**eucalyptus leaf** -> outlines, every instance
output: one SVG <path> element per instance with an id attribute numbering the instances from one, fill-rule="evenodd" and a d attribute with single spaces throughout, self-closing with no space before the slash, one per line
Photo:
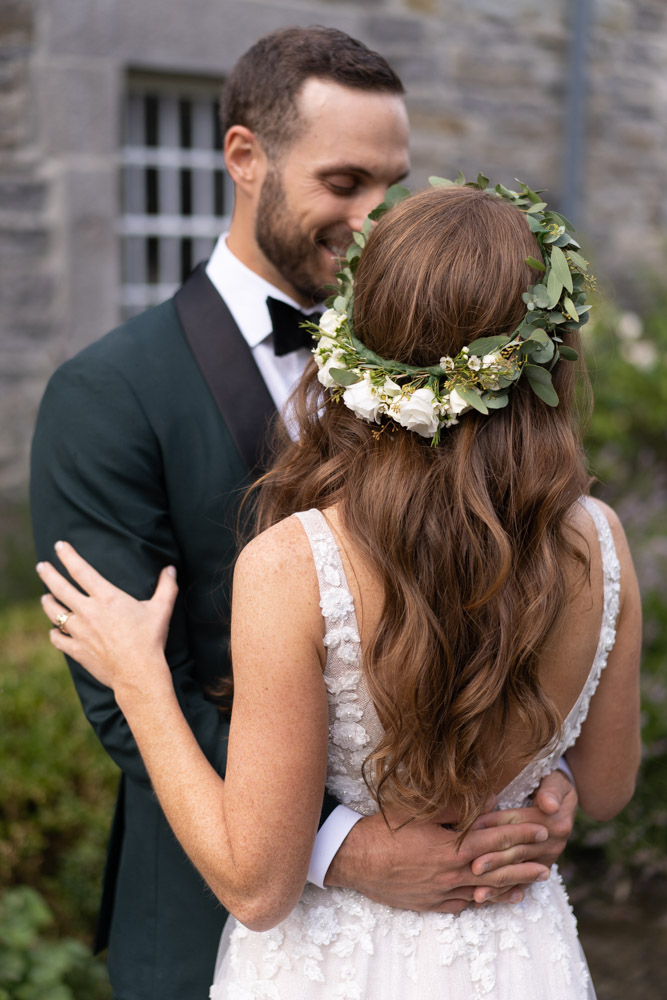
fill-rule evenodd
<path id="1" fill-rule="evenodd" d="M 548 213 L 558 224 L 564 226 L 566 230 L 573 232 L 575 231 L 575 227 L 567 218 L 557 211 L 552 210 Z"/>
<path id="2" fill-rule="evenodd" d="M 354 242 L 362 249 L 364 249 L 366 245 L 366 238 L 363 233 L 357 232 L 353 232 L 353 238 Z"/>
<path id="3" fill-rule="evenodd" d="M 563 290 L 563 284 L 552 267 L 548 275 L 546 289 L 546 302 L 544 308 L 551 310 L 558 302 Z"/>
<path id="4" fill-rule="evenodd" d="M 572 277 L 565 254 L 559 247 L 554 246 L 551 252 L 551 263 L 552 271 L 561 283 L 569 292 L 573 291 Z"/>
<path id="5" fill-rule="evenodd" d="M 465 185 L 466 181 L 465 176 L 459 168 L 458 172 L 457 177 L 454 183 L 460 186 Z"/>
<path id="6" fill-rule="evenodd" d="M 530 330 L 530 335 L 525 337 L 525 341 L 529 342 L 531 341 L 541 345 L 545 345 L 552 342 L 551 341 L 547 333 L 543 329 L 535 328 Z"/>
<path id="7" fill-rule="evenodd" d="M 533 215 L 526 214 L 526 219 L 528 223 L 529 227 L 532 232 L 536 234 L 540 234 L 544 233 L 544 231 L 541 220 L 537 218 Z"/>
<path id="8" fill-rule="evenodd" d="M 559 401 L 558 396 L 553 386 L 550 373 L 545 369 L 527 364 L 524 369 L 525 372 L 532 389 L 544 402 L 551 406 L 557 406 Z"/>
<path id="9" fill-rule="evenodd" d="M 341 295 L 338 295 L 334 300 L 333 307 L 337 312 L 344 313 L 347 311 L 348 303 L 348 299 Z"/>
<path id="10" fill-rule="evenodd" d="M 469 353 L 476 356 L 481 357 L 487 354 L 492 353 L 505 346 L 509 343 L 511 338 L 505 335 L 491 337 L 479 338 L 472 342 L 468 345 Z"/>
<path id="11" fill-rule="evenodd" d="M 428 178 L 428 182 L 433 188 L 442 187 L 446 187 L 455 186 L 455 182 L 448 179 L 435 176 L 431 176 Z"/>
<path id="12" fill-rule="evenodd" d="M 372 219 L 366 218 L 363 223 L 361 231 L 363 235 L 367 238 L 369 237 L 373 229 Z"/>
<path id="13" fill-rule="evenodd" d="M 507 406 L 509 397 L 507 393 L 501 394 L 484 393 L 481 397 L 488 409 L 500 409 Z"/>
<path id="14" fill-rule="evenodd" d="M 537 259 L 531 256 L 526 258 L 525 262 L 534 268 L 543 272 L 546 272 L 546 266 L 543 261 Z"/>
<path id="15" fill-rule="evenodd" d="M 588 268 L 588 263 L 585 258 L 574 250 L 569 250 L 567 255 L 572 263 L 583 271 L 586 272 Z"/>
<path id="16" fill-rule="evenodd" d="M 385 202 L 391 207 L 401 202 L 411 195 L 410 190 L 404 186 L 399 184 L 396 184 L 389 187 L 385 194 Z"/>
<path id="17" fill-rule="evenodd" d="M 354 241 L 348 249 L 346 253 L 346 259 L 350 262 L 361 255 L 361 249 Z"/>
<path id="18" fill-rule="evenodd" d="M 572 361 L 576 361 L 578 358 L 578 352 L 571 348 L 565 345 L 559 345 L 558 350 L 561 357 L 565 360 Z"/>
<path id="19" fill-rule="evenodd" d="M 489 183 L 489 178 L 485 177 L 482 173 L 479 173 L 477 177 L 477 184 L 480 190 L 484 190 L 488 187 Z"/>
<path id="20" fill-rule="evenodd" d="M 474 389 L 467 387 L 461 387 L 457 386 L 456 390 L 459 396 L 469 405 L 473 408 L 484 414 L 488 413 L 487 407 L 479 395 Z"/>
<path id="21" fill-rule="evenodd" d="M 347 369 L 336 369 L 330 368 L 329 373 L 335 382 L 340 385 L 346 387 L 356 384 L 361 381 L 361 376 Z"/>
<path id="22" fill-rule="evenodd" d="M 539 201 L 531 205 L 531 207 L 527 209 L 527 214 L 532 214 L 536 213 L 541 212 L 547 207 L 547 203 Z"/>
<path id="23" fill-rule="evenodd" d="M 578 317 L 577 309 L 569 296 L 564 296 L 563 301 L 563 307 L 568 315 L 571 319 L 576 320 Z"/>
<path id="24" fill-rule="evenodd" d="M 556 232 L 547 232 L 543 239 L 544 244 L 555 244 L 559 240 L 563 239 L 563 234 L 559 234 Z"/>
<path id="25" fill-rule="evenodd" d="M 546 364 L 554 357 L 555 349 L 555 344 L 550 339 L 547 344 L 534 346 L 530 354 L 531 361 L 537 364 Z"/>
<path id="26" fill-rule="evenodd" d="M 372 221 L 376 221 L 380 219 L 388 210 L 390 206 L 385 202 L 383 202 L 374 209 L 370 211 L 367 218 Z"/>

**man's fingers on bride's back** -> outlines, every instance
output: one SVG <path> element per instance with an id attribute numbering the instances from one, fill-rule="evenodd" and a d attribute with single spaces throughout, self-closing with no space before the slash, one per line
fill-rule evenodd
<path id="1" fill-rule="evenodd" d="M 530 861 L 521 863 L 512 864 L 499 868 L 484 875 L 483 880 L 480 879 L 480 884 L 497 888 L 506 888 L 523 885 L 528 885 L 538 881 L 546 881 L 549 877 L 549 869 L 537 862 Z M 481 902 L 476 891 L 475 896 L 476 901 Z"/>
<path id="2" fill-rule="evenodd" d="M 505 858 L 506 852 L 545 842 L 548 837 L 548 830 L 542 825 L 531 823 L 508 824 L 471 832 L 464 842 L 463 849 L 473 863 L 473 869 L 477 875 L 509 861 Z M 517 857 L 510 860 L 524 860 L 526 855 L 519 850 Z"/>

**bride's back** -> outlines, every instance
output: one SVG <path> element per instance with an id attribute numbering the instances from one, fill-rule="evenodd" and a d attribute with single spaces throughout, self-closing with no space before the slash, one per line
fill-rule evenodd
<path id="1" fill-rule="evenodd" d="M 435 815 L 444 802 L 456 802 L 463 829 L 468 828 L 492 795 L 553 740 L 590 669 L 601 624 L 600 550 L 590 516 L 576 504 L 589 485 L 572 411 L 577 368 L 559 361 L 551 372 L 561 405 L 548 407 L 522 378 L 511 388 L 505 408 L 485 415 L 472 410 L 443 432 L 439 445 L 386 423 L 379 433 L 343 405 L 325 405 L 315 366 L 306 373 L 292 402 L 301 437 L 284 443 L 258 497 L 259 529 L 313 506 L 326 512 L 337 531 L 360 616 L 365 680 L 386 734 L 367 761 L 367 774 L 383 803 L 399 805 L 416 815 Z M 427 192 L 409 199 L 382 219 L 366 246 L 355 277 L 354 332 L 364 346 L 377 355 L 411 365 L 437 365 L 442 356 L 454 356 L 477 337 L 512 334 L 526 313 L 523 294 L 535 277 L 528 259 L 541 253 L 521 211 L 483 192 L 460 188 Z M 577 347 L 577 330 L 565 335 Z"/>

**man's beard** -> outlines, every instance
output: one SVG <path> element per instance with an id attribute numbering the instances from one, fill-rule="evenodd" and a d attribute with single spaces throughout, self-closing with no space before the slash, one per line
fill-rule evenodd
<path id="1" fill-rule="evenodd" d="M 314 241 L 296 228 L 295 220 L 290 218 L 286 205 L 284 189 L 279 172 L 275 168 L 268 171 L 261 189 L 255 226 L 255 239 L 263 254 L 289 284 L 305 298 L 320 303 L 329 293 L 322 285 L 322 278 L 317 275 L 319 251 Z"/>

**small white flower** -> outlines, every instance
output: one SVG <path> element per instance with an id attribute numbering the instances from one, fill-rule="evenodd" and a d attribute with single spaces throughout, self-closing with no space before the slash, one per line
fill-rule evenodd
<path id="1" fill-rule="evenodd" d="M 471 370 L 476 371 L 480 370 L 482 366 L 482 362 L 479 357 L 474 355 L 469 357 L 467 365 Z"/>
<path id="2" fill-rule="evenodd" d="M 448 356 L 444 356 L 440 358 L 439 363 L 440 367 L 441 367 L 447 371 L 452 371 L 454 368 L 454 362 L 452 358 Z"/>
<path id="3" fill-rule="evenodd" d="M 447 408 L 448 413 L 454 416 L 463 412 L 469 408 L 469 404 L 461 397 L 456 389 L 452 389 L 450 393 Z"/>
<path id="4" fill-rule="evenodd" d="M 382 387 L 382 393 L 387 396 L 394 397 L 401 393 L 401 387 L 390 378 L 387 377 Z"/>
<path id="5" fill-rule="evenodd" d="M 386 410 L 386 406 L 381 399 L 376 389 L 372 384 L 368 375 L 364 375 L 361 381 L 346 388 L 343 394 L 343 400 L 346 406 L 359 417 L 371 423 L 379 423 L 381 413 Z"/>
<path id="6" fill-rule="evenodd" d="M 322 315 L 319 322 L 319 326 L 325 333 L 334 335 L 347 318 L 345 313 L 339 313 L 331 307 L 325 311 Z"/>
<path id="7" fill-rule="evenodd" d="M 492 353 L 483 356 L 482 361 L 482 368 L 486 369 L 495 367 L 499 363 L 501 359 L 500 355 L 496 353 Z"/>
<path id="8" fill-rule="evenodd" d="M 394 400 L 389 412 L 400 425 L 425 437 L 432 437 L 437 431 L 440 421 L 439 404 L 432 390 L 424 386 L 407 396 L 401 396 Z"/>

